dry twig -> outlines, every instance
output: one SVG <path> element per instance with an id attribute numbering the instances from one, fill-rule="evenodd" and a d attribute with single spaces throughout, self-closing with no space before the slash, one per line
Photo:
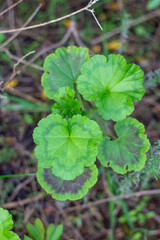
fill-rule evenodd
<path id="1" fill-rule="evenodd" d="M 1 11 L 0 16 L 4 14 L 16 6 L 24 0 L 20 0 L 16 3 L 15 3 L 11 6 L 6 9 L 2 12 Z"/>
<path id="2" fill-rule="evenodd" d="M 70 212 L 74 211 L 81 210 L 95 206 L 106 203 L 112 201 L 117 201 L 121 199 L 126 199 L 134 197 L 139 197 L 147 195 L 155 195 L 160 194 L 160 189 L 155 189 L 153 190 L 145 190 L 133 193 L 118 195 L 120 196 L 114 196 L 110 197 L 100 200 L 99 200 L 89 203 L 82 205 L 79 206 L 66 208 L 65 212 Z"/>
<path id="3" fill-rule="evenodd" d="M 24 23 L 22 27 L 26 27 L 31 21 L 35 16 L 40 9 L 42 5 L 41 3 L 35 10 L 25 23 Z M 15 38 L 19 35 L 21 31 L 19 31 L 14 34 L 8 39 L 3 43 L 0 45 L 0 49 L 3 48 Z"/>
<path id="4" fill-rule="evenodd" d="M 65 19 L 75 15 L 86 10 L 92 11 L 94 10 L 88 9 L 97 2 L 100 0 L 93 0 L 93 1 L 91 0 L 87 6 L 80 9 L 72 13 L 66 15 L 62 17 L 49 21 L 43 23 L 30 26 L 26 27 L 19 28 L 15 29 L 7 30 L 1 30 L 0 33 L 11 33 L 19 31 L 30 30 L 28 29 L 33 29 L 41 27 L 48 25 L 52 23 L 58 22 Z"/>
<path id="5" fill-rule="evenodd" d="M 35 176 L 31 176 L 29 177 L 24 181 L 17 186 L 12 193 L 8 200 L 8 202 L 12 202 L 15 198 L 21 189 L 25 187 L 27 185 L 33 180 L 34 180 Z"/>
<path id="6" fill-rule="evenodd" d="M 21 58 L 14 55 L 6 48 L 4 48 L 0 50 L 4 52 L 8 55 L 9 59 L 10 58 L 16 61 L 19 61 Z M 21 63 L 26 64 L 26 65 L 38 70 L 43 71 L 43 68 L 35 64 L 29 63 L 26 61 L 25 60 L 21 60 Z"/>
<path id="7" fill-rule="evenodd" d="M 136 19 L 129 23 L 127 27 L 128 27 L 128 29 L 137 25 L 141 23 L 149 20 L 155 17 L 160 16 L 160 10 L 158 10 L 160 9 L 156 10 L 147 14 Z M 120 33 L 121 31 L 121 27 L 119 27 L 107 33 L 92 40 L 89 40 L 89 42 L 93 45 L 95 45 L 99 43 L 116 35 Z"/>
<path id="8" fill-rule="evenodd" d="M 23 206 L 30 203 L 43 199 L 45 195 L 46 194 L 43 193 L 39 194 L 33 197 L 21 200 L 8 203 L 4 204 L 2 207 L 6 209 L 12 209 L 17 207 L 18 206 Z"/>

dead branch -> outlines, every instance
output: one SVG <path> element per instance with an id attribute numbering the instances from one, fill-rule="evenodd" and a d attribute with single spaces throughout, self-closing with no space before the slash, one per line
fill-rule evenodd
<path id="1" fill-rule="evenodd" d="M 160 16 L 160 10 L 158 10 L 160 9 L 156 10 L 145 15 L 138 18 L 134 20 L 128 24 L 128 29 L 137 25 L 141 23 L 149 20 L 155 17 Z M 107 33 L 92 40 L 90 40 L 90 43 L 93 45 L 95 45 L 99 43 L 116 35 L 120 33 L 121 32 L 121 28 L 119 27 Z"/>
<path id="2" fill-rule="evenodd" d="M 87 3 L 87 6 L 80 9 L 72 13 L 66 15 L 62 17 L 49 21 L 43 23 L 30 26 L 26 27 L 18 28 L 17 29 L 5 30 L 0 31 L 0 33 L 12 33 L 14 32 L 27 30 L 41 27 L 48 25 L 52 23 L 58 22 L 65 19 L 75 15 L 86 10 L 89 11 L 87 10 L 91 11 L 91 9 L 88 9 L 97 2 L 100 0 L 92 0 L 94 1 L 90 1 L 88 5 Z"/>
<path id="3" fill-rule="evenodd" d="M 16 6 L 24 0 L 20 0 L 16 3 L 15 3 L 11 6 L 6 9 L 2 12 L 1 11 L 0 16 L 4 14 Z"/>
<path id="4" fill-rule="evenodd" d="M 12 209 L 17 207 L 18 206 L 23 206 L 30 203 L 43 199 L 45 195 L 46 194 L 43 193 L 39 194 L 33 197 L 21 200 L 8 203 L 4 204 L 2 207 L 6 209 Z"/>
<path id="5" fill-rule="evenodd" d="M 26 27 L 31 21 L 35 16 L 40 9 L 42 5 L 41 3 L 35 10 L 25 23 L 24 23 L 22 27 Z M 8 39 L 3 43 L 0 45 L 0 49 L 3 48 L 14 39 L 19 35 L 21 31 L 19 31 L 14 34 Z"/>
<path id="6" fill-rule="evenodd" d="M 70 212 L 74 211 L 81 210 L 95 206 L 106 203 L 112 201 L 117 201 L 121 199 L 125 199 L 139 197 L 147 195 L 156 195 L 160 194 L 160 189 L 156 189 L 152 190 L 145 190 L 133 193 L 118 195 L 120 196 L 114 196 L 92 202 L 82 205 L 78 205 L 80 206 L 66 208 L 65 212 Z"/>

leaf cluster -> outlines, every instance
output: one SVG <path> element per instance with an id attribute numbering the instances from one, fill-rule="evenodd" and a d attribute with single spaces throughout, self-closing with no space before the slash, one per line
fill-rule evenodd
<path id="1" fill-rule="evenodd" d="M 104 167 L 110 167 L 117 173 L 124 174 L 129 171 L 138 171 L 144 167 L 146 159 L 146 153 L 149 148 L 149 141 L 144 133 L 145 129 L 142 123 L 135 119 L 126 117 L 132 113 L 134 109 L 134 102 L 140 101 L 145 91 L 143 87 L 144 74 L 140 67 L 134 64 L 128 64 L 123 56 L 111 54 L 106 57 L 101 55 L 90 56 L 86 48 L 72 46 L 66 49 L 62 48 L 57 49 L 55 53 L 50 55 L 45 59 L 44 68 L 44 72 L 42 76 L 42 85 L 47 96 L 55 101 L 52 107 L 52 113 L 38 123 L 38 127 L 34 129 L 33 137 L 36 144 L 35 154 L 38 160 L 38 165 L 37 178 L 42 187 L 55 198 L 59 200 L 74 200 L 82 198 L 87 192 L 89 188 L 95 184 L 97 180 L 98 170 L 94 163 L 97 157 Z M 114 136 L 98 125 L 96 119 L 89 120 L 89 116 L 95 111 L 102 117 L 104 121 L 112 120 L 116 122 L 114 127 L 116 136 Z"/>
<path id="2" fill-rule="evenodd" d="M 32 238 L 32 239 L 27 236 L 24 237 L 24 240 L 59 240 L 63 232 L 63 226 L 64 225 L 60 224 L 57 226 L 56 227 L 53 223 L 49 224 L 47 228 L 45 228 L 42 222 L 39 218 L 36 218 L 34 222 L 34 225 L 30 223 L 27 223 L 26 227 L 29 234 Z"/>

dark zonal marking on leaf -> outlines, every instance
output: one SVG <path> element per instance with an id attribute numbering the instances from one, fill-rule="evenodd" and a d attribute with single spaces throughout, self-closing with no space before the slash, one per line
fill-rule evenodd
<path id="1" fill-rule="evenodd" d="M 55 123 L 51 123 L 49 126 L 45 126 L 44 137 L 50 132 L 50 130 L 54 128 L 55 127 L 59 126 L 64 127 L 64 124 L 57 122 L 53 122 Z"/>
<path id="2" fill-rule="evenodd" d="M 91 176 L 91 169 L 87 168 L 85 168 L 84 173 L 79 176 L 78 176 L 73 180 L 63 180 L 60 178 L 55 176 L 52 172 L 52 168 L 45 168 L 43 173 L 44 181 L 52 187 L 50 188 L 56 192 L 54 193 L 59 193 L 63 194 L 70 193 L 77 194 L 82 188 L 87 181 Z"/>

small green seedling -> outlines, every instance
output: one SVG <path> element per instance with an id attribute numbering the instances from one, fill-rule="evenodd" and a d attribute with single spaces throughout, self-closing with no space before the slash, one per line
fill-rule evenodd
<path id="1" fill-rule="evenodd" d="M 62 235 L 63 231 L 63 226 L 64 225 L 60 224 L 57 226 L 56 227 L 53 223 L 51 224 L 46 228 L 44 226 L 42 222 L 39 218 L 37 218 L 34 223 L 34 225 L 30 223 L 27 223 L 27 230 L 29 234 L 32 238 L 32 239 L 27 236 L 24 237 L 24 240 L 59 240 Z"/>
<path id="2" fill-rule="evenodd" d="M 134 208 L 134 209 L 129 211 L 129 217 L 133 222 L 137 222 L 140 226 L 143 226 L 145 223 L 147 219 L 151 218 L 155 215 L 154 211 L 148 211 L 147 213 L 143 213 L 143 208 L 145 208 L 147 204 L 147 202 L 149 199 L 150 198 L 146 198 L 142 199 L 142 200 L 139 205 Z M 120 217 L 119 218 L 118 220 L 120 224 L 121 222 L 122 224 L 127 222 L 127 219 L 125 215 L 124 215 Z M 147 195 L 146 197 L 148 197 Z"/>
<path id="3" fill-rule="evenodd" d="M 66 49 L 62 48 L 57 49 L 55 54 L 51 54 L 45 59 L 44 68 L 44 72 L 42 76 L 42 85 L 47 96 L 55 101 L 52 107 L 52 113 L 40 121 L 34 131 L 33 138 L 37 145 L 35 151 L 36 156 L 38 160 L 38 166 L 37 177 L 38 181 L 45 190 L 58 200 L 76 200 L 82 198 L 97 181 L 98 171 L 95 163 L 97 157 L 103 166 L 110 167 L 116 172 L 120 174 L 124 174 L 130 171 L 139 171 L 145 166 L 146 158 L 146 153 L 149 149 L 150 144 L 145 133 L 145 129 L 142 123 L 131 117 L 127 118 L 134 110 L 134 102 L 140 101 L 145 92 L 143 86 L 144 74 L 140 67 L 134 64 L 127 64 L 125 58 L 118 54 L 116 55 L 112 54 L 106 57 L 101 55 L 90 56 L 86 48 L 72 46 Z M 114 136 L 104 128 L 104 124 L 98 124 L 97 117 L 94 115 L 97 114 L 99 119 L 104 119 L 100 122 L 111 120 L 115 122 L 114 128 L 116 135 Z"/>
<path id="4" fill-rule="evenodd" d="M 20 240 L 19 236 L 15 233 L 11 231 L 10 231 L 13 225 L 12 215 L 9 212 L 9 211 L 2 208 L 0 208 L 0 239 L 3 240 Z"/>

